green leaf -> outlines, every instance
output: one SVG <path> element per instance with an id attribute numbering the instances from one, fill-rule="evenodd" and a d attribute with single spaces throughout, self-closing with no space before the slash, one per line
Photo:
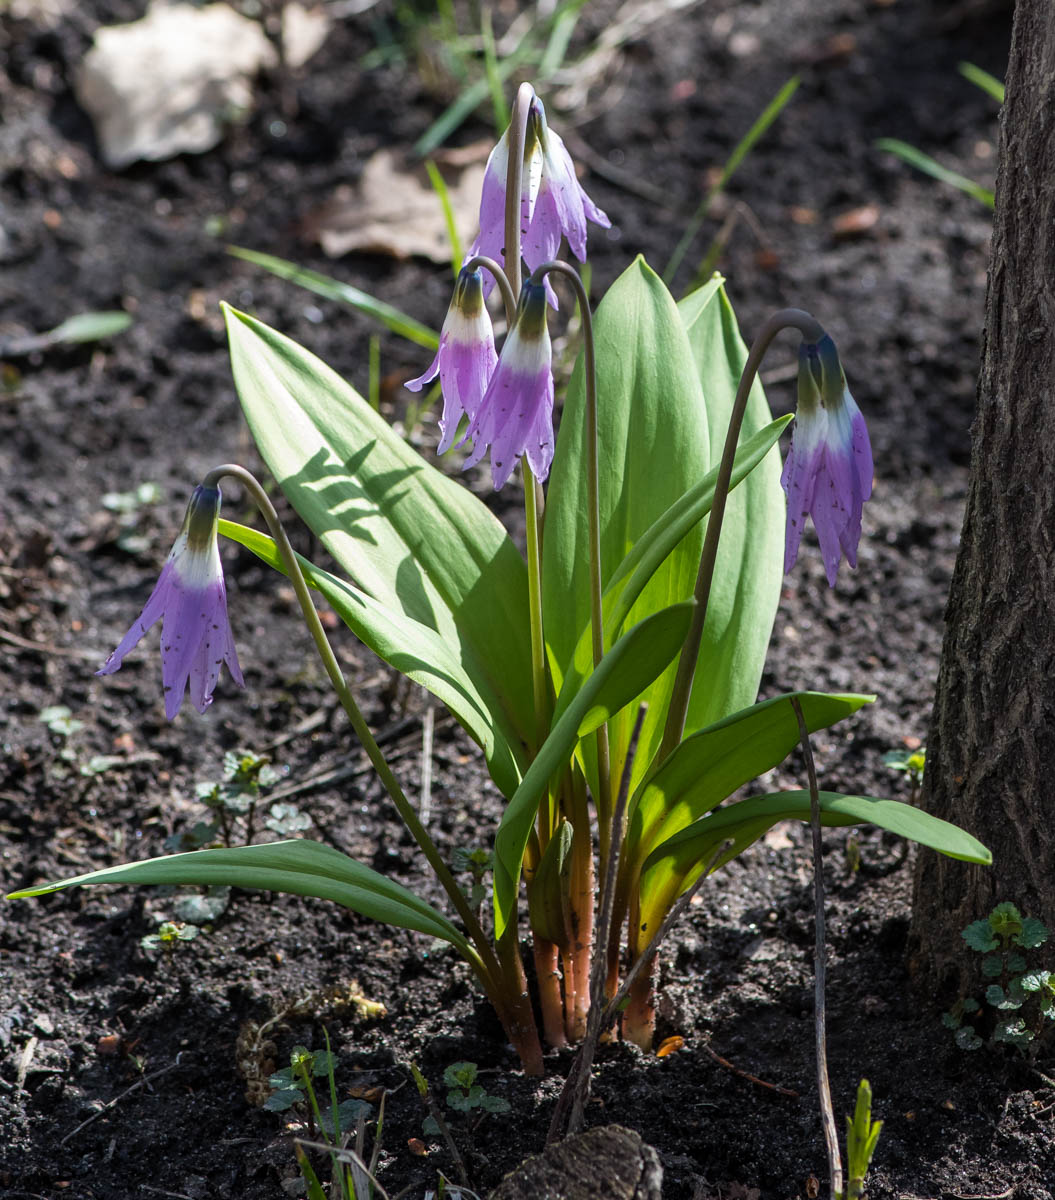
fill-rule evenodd
<path id="1" fill-rule="evenodd" d="M 285 1088 L 272 1093 L 264 1103 L 263 1107 L 268 1111 L 279 1112 L 285 1112 L 294 1105 L 304 1100 L 304 1095 L 298 1088 Z"/>
<path id="2" fill-rule="evenodd" d="M 1048 939 L 1049 931 L 1047 927 L 1041 920 L 1031 917 L 1023 918 L 1021 932 L 1011 939 L 1024 949 L 1032 949 L 1041 945 Z"/>
<path id="3" fill-rule="evenodd" d="M 967 1051 L 975 1050 L 979 1048 L 983 1045 L 983 1040 L 972 1028 L 965 1026 L 957 1031 L 955 1037 L 955 1042 L 960 1049 Z"/>
<path id="4" fill-rule="evenodd" d="M 333 1120 L 334 1113 L 332 1105 L 328 1105 L 320 1110 L 320 1125 L 323 1131 L 331 1137 L 337 1137 L 337 1126 L 342 1131 L 354 1130 L 356 1124 L 361 1117 L 368 1117 L 372 1110 L 371 1105 L 363 1100 L 355 1099 L 345 1099 L 339 1103 L 336 1114 L 337 1122 Z"/>
<path id="5" fill-rule="evenodd" d="M 490 1095 L 485 1095 L 481 1101 L 480 1107 L 485 1111 L 495 1113 L 506 1113 L 510 1111 L 511 1107 L 509 1101 L 502 1097 Z"/>
<path id="6" fill-rule="evenodd" d="M 508 757 L 521 764 L 534 729 L 531 677 L 526 564 L 497 518 L 467 489 L 423 461 L 354 390 L 315 356 L 269 327 L 225 306 L 235 382 L 257 446 L 292 505 L 362 592 L 393 614 L 391 633 L 397 637 L 405 620 L 427 628 L 448 644 L 485 703 L 496 737 L 507 741 Z M 495 781 L 509 795 L 517 781 L 506 768 Z M 410 659 L 429 658 L 416 640 L 402 648 Z"/>
<path id="7" fill-rule="evenodd" d="M 709 437 L 693 352 L 674 301 L 658 276 L 639 257 L 612 285 L 595 313 L 600 473 L 601 582 L 604 588 L 638 541 L 711 467 Z M 589 547 L 583 364 L 580 355 L 566 397 L 549 483 L 543 549 L 543 621 L 549 659 L 557 689 L 590 618 Z M 644 586 L 626 621 L 630 625 L 692 596 L 703 538 L 702 526 L 694 525 Z M 673 665 L 636 698 L 649 704 L 639 743 L 638 760 L 648 757 L 661 732 L 675 671 Z M 609 728 L 611 779 L 620 780 L 638 707 L 636 701 Z M 596 772 L 586 767 L 596 796 Z"/>
<path id="8" fill-rule="evenodd" d="M 987 953 L 997 949 L 999 944 L 988 921 L 983 919 L 972 923 L 962 931 L 961 935 L 968 947 L 979 952 Z"/>
<path id="9" fill-rule="evenodd" d="M 450 1088 L 470 1088 L 476 1080 L 478 1068 L 476 1063 L 463 1060 L 450 1064 L 445 1068 L 443 1077 L 446 1085 Z"/>
<path id="10" fill-rule="evenodd" d="M 217 884 L 281 892 L 335 901 L 371 919 L 428 934 L 451 944 L 471 961 L 476 955 L 465 938 L 447 918 L 402 886 L 327 845 L 307 840 L 289 840 L 224 849 L 210 849 L 120 865 L 12 892 L 9 899 L 43 895 L 72 886 L 102 883 L 168 885 L 173 884 Z"/>
<path id="11" fill-rule="evenodd" d="M 298 561 L 310 585 L 321 593 L 349 628 L 382 659 L 428 690 L 446 705 L 474 740 L 482 747 L 493 779 L 505 794 L 512 794 L 522 776 L 520 762 L 513 749 L 522 745 L 518 731 L 509 723 L 499 701 L 488 689 L 481 690 L 463 664 L 456 643 L 429 627 L 376 600 L 358 588 L 298 555 Z M 221 519 L 219 533 L 242 545 L 285 575 L 285 567 L 272 539 L 262 532 Z"/>
<path id="12" fill-rule="evenodd" d="M 707 613 L 707 623 L 686 724 L 686 733 L 701 729 L 755 701 L 779 601 L 783 572 L 785 498 L 780 483 L 781 463 L 779 454 L 773 450 L 728 498 Z M 678 304 L 691 344 L 706 402 L 712 463 L 718 466 L 738 384 L 749 353 L 721 281 L 716 279 Z M 742 447 L 753 435 L 771 426 L 772 417 L 761 382 L 756 378 L 750 392 L 739 441 Z"/>
<path id="13" fill-rule="evenodd" d="M 624 851 L 625 879 L 620 892 L 633 891 L 633 881 L 645 859 L 656 846 L 711 811 L 744 784 L 780 764 L 799 743 L 799 727 L 790 700 L 797 697 L 808 731 L 814 732 L 834 724 L 875 699 L 869 695 L 798 692 L 760 702 L 686 738 L 647 779 L 632 803 Z"/>
<path id="14" fill-rule="evenodd" d="M 226 251 L 233 256 L 258 266 L 281 278 L 289 280 L 324 298 L 343 303 L 378 321 L 392 331 L 418 345 L 434 350 L 438 347 L 439 337 L 437 333 L 394 307 L 352 286 L 278 257 L 229 244 Z"/>
<path id="15" fill-rule="evenodd" d="M 505 810 L 496 834 L 493 885 L 496 939 L 502 937 L 515 912 L 523 856 L 539 804 L 551 778 L 566 765 L 578 738 L 634 699 L 675 655 L 684 641 L 691 617 L 692 604 L 675 605 L 641 621 L 619 639 L 554 723 L 546 739 Z"/>
<path id="16" fill-rule="evenodd" d="M 798 790 L 752 797 L 718 809 L 659 844 L 646 859 L 640 877 L 640 929 L 646 943 L 678 895 L 694 883 L 720 845 L 728 839 L 733 843 L 718 856 L 714 870 L 732 859 L 779 821 L 791 819 L 810 821 L 810 792 Z M 967 832 L 928 813 L 898 801 L 820 791 L 820 818 L 823 826 L 847 826 L 871 823 L 957 859 L 989 865 L 991 853 Z"/>
<path id="17" fill-rule="evenodd" d="M 616 570 L 603 593 L 602 610 L 607 645 L 619 635 L 633 606 L 655 571 L 688 532 L 710 512 L 718 468 L 714 467 L 679 499 L 641 536 Z M 764 458 L 793 418 L 789 415 L 774 421 L 742 443 L 736 454 L 730 485 L 735 489 Z M 564 672 L 560 698 L 569 702 L 577 687 L 577 681 L 587 676 L 592 668 L 592 631 L 587 627 L 582 632 L 571 663 Z"/>
<path id="18" fill-rule="evenodd" d="M 983 958 L 981 968 L 983 977 L 990 978 L 996 978 L 1000 976 L 1004 968 L 1003 957 L 999 954 L 990 954 Z"/>

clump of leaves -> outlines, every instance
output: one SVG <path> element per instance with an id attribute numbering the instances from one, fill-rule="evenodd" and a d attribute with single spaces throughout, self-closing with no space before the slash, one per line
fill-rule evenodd
<path id="1" fill-rule="evenodd" d="M 1036 1038 L 1045 1020 L 1055 1019 L 1055 973 L 1035 966 L 1027 960 L 1027 954 L 1041 946 L 1049 937 L 1048 927 L 1039 919 L 1023 916 L 1014 904 L 1006 902 L 996 905 L 988 917 L 970 924 L 961 935 L 969 948 L 982 955 L 980 966 L 982 977 L 990 981 L 984 995 L 985 1006 L 975 997 L 967 996 L 943 1016 L 943 1023 L 955 1032 L 956 1044 L 965 1050 L 979 1049 L 986 1041 L 967 1018 L 977 1020 L 994 1009 L 998 1017 L 989 1043 L 1006 1043 L 1025 1051 Z"/>
<path id="2" fill-rule="evenodd" d="M 448 1065 L 444 1072 L 443 1080 L 448 1089 L 446 1103 L 449 1109 L 458 1112 L 471 1112 L 477 1109 L 481 1112 L 504 1113 L 511 1111 L 507 1099 L 489 1094 L 478 1081 L 478 1065 L 468 1061 L 460 1061 Z M 425 1118 L 423 1129 L 426 1134 L 440 1134 L 440 1129 L 432 1116 Z"/>
<path id="3" fill-rule="evenodd" d="M 171 953 L 178 942 L 188 942 L 194 940 L 201 931 L 198 925 L 165 920 L 161 923 L 155 933 L 149 934 L 140 939 L 140 946 L 149 955 L 153 955 L 161 951 Z"/>
<path id="4" fill-rule="evenodd" d="M 273 1091 L 262 1107 L 270 1111 L 285 1112 L 294 1109 L 304 1118 L 312 1135 L 318 1130 L 328 1137 L 339 1139 L 343 1130 L 353 1129 L 357 1121 L 371 1112 L 371 1105 L 360 1099 L 347 1099 L 335 1105 L 335 1088 L 330 1088 L 332 1099 L 328 1107 L 320 1110 L 313 1080 L 326 1078 L 332 1084 L 336 1060 L 330 1050 L 313 1050 L 298 1044 L 290 1052 L 290 1066 L 273 1073 L 268 1082 Z"/>
<path id="5" fill-rule="evenodd" d="M 283 770 L 273 766 L 270 757 L 245 750 L 225 754 L 223 780 L 202 782 L 196 785 L 196 796 L 212 815 L 210 819 L 197 822 L 190 831 L 182 831 L 165 840 L 166 850 L 190 851 L 214 844 L 230 847 L 238 840 L 247 845 L 252 842 L 257 811 L 268 790 L 282 778 Z M 270 804 L 264 826 L 284 837 L 292 836 L 309 828 L 312 820 L 294 805 L 287 803 Z"/>

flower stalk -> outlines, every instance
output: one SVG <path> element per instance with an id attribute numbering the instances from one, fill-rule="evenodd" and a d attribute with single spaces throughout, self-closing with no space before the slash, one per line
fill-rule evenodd
<path id="1" fill-rule="evenodd" d="M 750 392 L 762 360 L 769 346 L 778 333 L 789 327 L 798 329 L 807 341 L 816 342 L 825 336 L 823 329 L 811 315 L 803 310 L 788 308 L 771 314 L 751 346 L 735 396 L 721 459 L 694 592 L 696 607 L 686 642 L 680 653 L 676 676 L 657 762 L 662 762 L 682 740 L 707 611 L 708 603 L 736 451 Z"/>
<path id="2" fill-rule="evenodd" d="M 285 567 L 306 624 L 327 675 L 354 730 L 403 821 L 440 882 L 471 939 L 479 959 L 470 963 L 495 1006 L 529 1073 L 541 1073 L 541 1051 L 534 1035 L 535 1046 L 530 1045 L 532 1029 L 525 1028 L 520 980 L 507 976 L 470 904 L 400 786 L 366 722 L 332 650 L 311 597 L 309 587 L 273 505 L 262 486 L 250 472 L 236 464 L 223 464 L 210 471 L 203 482 L 203 488 L 217 488 L 222 478 L 234 478 L 245 487 L 265 520 Z"/>

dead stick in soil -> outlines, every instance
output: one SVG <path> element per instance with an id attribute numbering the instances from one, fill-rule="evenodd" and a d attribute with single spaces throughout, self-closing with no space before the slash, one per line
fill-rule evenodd
<path id="1" fill-rule="evenodd" d="M 818 1089 L 823 1129 L 829 1166 L 830 1190 L 833 1199 L 843 1194 L 843 1171 L 828 1076 L 826 1049 L 826 1005 L 825 1000 L 826 944 L 825 913 L 819 791 L 815 765 L 807 726 L 798 699 L 793 696 L 790 702 L 796 715 L 808 778 L 810 795 L 815 905 L 815 1037 Z"/>
<path id="2" fill-rule="evenodd" d="M 800 1098 L 799 1093 L 792 1089 L 768 1082 L 736 1066 L 728 1060 L 718 1054 L 708 1043 L 704 1042 L 701 1047 L 719 1064 L 739 1077 L 764 1088 L 792 1098 Z"/>
<path id="3" fill-rule="evenodd" d="M 180 1051 L 173 1062 L 141 1078 L 124 1091 L 103 1106 L 61 1139 L 59 1145 L 64 1145 L 78 1133 L 96 1120 L 136 1090 L 182 1065 L 181 1060 L 186 1051 Z"/>
<path id="4" fill-rule="evenodd" d="M 623 849 L 623 830 L 633 757 L 632 753 L 626 756 L 611 827 L 611 845 L 619 847 L 619 853 L 609 852 L 605 876 L 602 885 L 597 925 L 595 929 L 589 985 L 590 1005 L 585 1036 L 558 1100 L 547 1136 L 547 1144 L 575 1134 L 582 1126 L 585 1106 L 589 1099 L 592 1065 L 603 1027 L 604 995 L 609 937 L 613 912 L 615 887 Z M 630 741 L 630 747 L 636 747 L 646 711 L 645 705 L 640 705 Z M 565 1116 L 570 1106 L 571 1112 L 565 1128 Z"/>

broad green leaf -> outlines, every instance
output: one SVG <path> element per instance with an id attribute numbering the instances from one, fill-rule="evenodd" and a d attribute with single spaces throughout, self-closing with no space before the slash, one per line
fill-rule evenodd
<path id="1" fill-rule="evenodd" d="M 645 944 L 676 898 L 695 882 L 720 844 L 729 838 L 732 842 L 715 862 L 715 869 L 732 859 L 779 821 L 791 819 L 810 821 L 810 792 L 797 790 L 752 797 L 712 812 L 658 845 L 645 861 L 640 884 L 640 916 L 636 931 L 639 945 Z M 821 823 L 826 826 L 875 825 L 959 860 L 987 865 L 993 860 L 989 851 L 978 840 L 960 828 L 912 806 L 898 801 L 823 791 L 819 793 Z"/>
<path id="2" fill-rule="evenodd" d="M 558 718 L 507 806 L 496 833 L 493 878 L 496 938 L 502 937 L 515 912 L 523 857 L 538 807 L 552 777 L 566 765 L 579 738 L 608 719 L 633 700 L 675 656 L 685 638 L 691 618 L 692 603 L 683 603 L 658 612 L 633 627 L 610 649 Z"/>
<path id="3" fill-rule="evenodd" d="M 397 334 L 425 348 L 435 350 L 439 343 L 439 334 L 390 305 L 350 285 L 282 258 L 229 244 L 227 250 L 229 254 L 260 267 L 281 278 L 291 281 L 324 298 L 343 303 L 375 319 Z"/>
<path id="4" fill-rule="evenodd" d="M 164 885 L 180 884 L 221 885 L 268 890 L 335 901 L 371 919 L 421 932 L 448 942 L 471 960 L 477 956 L 467 940 L 447 918 L 405 888 L 329 846 L 314 841 L 298 839 L 224 849 L 210 849 L 128 863 L 13 892 L 8 898 L 34 897 L 78 885 L 106 883 Z"/>
<path id="5" fill-rule="evenodd" d="M 641 537 L 616 570 L 602 597 L 603 620 L 608 642 L 622 631 L 630 610 L 653 573 L 689 530 L 709 513 L 718 469 L 714 468 L 668 509 Z M 743 443 L 737 452 L 730 482 L 734 489 L 763 459 L 793 418 L 790 414 L 771 423 Z M 592 668 L 592 645 L 590 628 L 582 632 L 572 663 L 564 673 L 561 698 L 570 700 L 576 687 L 575 680 L 584 678 Z"/>
<path id="6" fill-rule="evenodd" d="M 781 459 L 775 450 L 729 495 L 707 610 L 707 621 L 685 728 L 689 734 L 751 704 L 756 698 L 777 609 L 783 572 L 785 501 L 780 483 Z M 679 303 L 705 397 L 712 465 L 717 466 L 721 457 L 738 384 L 748 354 L 721 280 L 717 278 Z M 741 447 L 772 422 L 772 416 L 760 381 L 756 379 L 751 389 L 739 439 Z"/>
<path id="7" fill-rule="evenodd" d="M 295 509 L 357 585 L 379 605 L 433 630 L 450 648 L 493 716 L 495 726 L 508 725 L 517 730 L 521 744 L 509 747 L 513 758 L 522 763 L 533 730 L 526 564 L 499 521 L 468 490 L 422 460 L 354 390 L 314 355 L 264 324 L 225 306 L 234 377 L 249 425 L 262 456 Z"/>
<path id="8" fill-rule="evenodd" d="M 800 741 L 800 733 L 791 698 L 798 698 L 808 731 L 813 732 L 836 723 L 875 699 L 869 695 L 798 692 L 762 701 L 686 738 L 647 779 L 632 803 L 624 855 L 627 870 L 634 874 L 654 847 L 712 810 L 740 787 L 781 763 Z"/>
<path id="9" fill-rule="evenodd" d="M 602 586 L 606 586 L 635 544 L 710 468 L 708 427 L 692 350 L 675 303 L 659 277 L 639 257 L 608 290 L 594 318 L 597 370 Z M 557 689 L 589 620 L 589 576 L 583 370 L 580 356 L 566 397 L 549 484 L 543 552 L 543 619 L 548 656 Z M 691 528 L 642 589 L 626 621 L 630 625 L 692 595 L 704 533 L 699 523 Z M 650 703 L 641 734 L 638 758 L 647 762 L 661 730 L 675 671 L 672 665 L 639 698 Z M 610 725 L 611 778 L 621 779 L 637 708 L 636 703 Z"/>
<path id="10" fill-rule="evenodd" d="M 482 694 L 457 655 L 457 647 L 433 629 L 378 601 L 348 582 L 316 566 L 298 554 L 298 560 L 308 582 L 320 592 L 354 633 L 392 666 L 442 700 L 484 752 L 492 777 L 506 795 L 513 794 L 523 773 L 511 748 L 520 742 L 518 731 L 511 725 L 502 707 Z M 271 537 L 259 531 L 221 519 L 219 532 L 242 545 L 278 571 L 286 573 L 284 564 Z"/>

